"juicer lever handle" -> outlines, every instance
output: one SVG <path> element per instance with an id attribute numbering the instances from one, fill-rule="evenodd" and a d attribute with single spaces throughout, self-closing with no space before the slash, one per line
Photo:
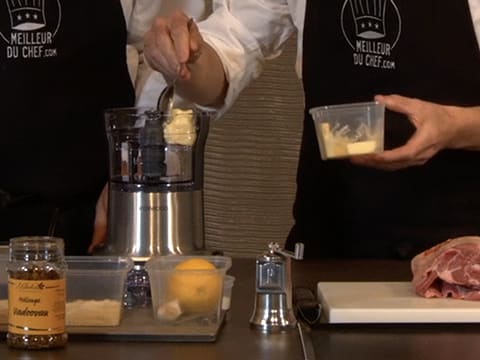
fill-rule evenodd
<path id="1" fill-rule="evenodd" d="M 280 247 L 278 243 L 274 242 L 269 244 L 269 248 L 271 252 L 290 258 L 292 258 L 296 260 L 301 260 L 303 259 L 304 251 L 304 244 L 302 243 L 297 243 L 296 242 L 295 247 L 293 252 L 285 250 Z"/>

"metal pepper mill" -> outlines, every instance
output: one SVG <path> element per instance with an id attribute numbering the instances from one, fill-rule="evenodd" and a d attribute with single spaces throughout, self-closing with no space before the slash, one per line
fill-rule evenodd
<path id="1" fill-rule="evenodd" d="M 253 313 L 250 319 L 250 326 L 255 329 L 268 333 L 282 332 L 296 327 L 297 321 L 293 312 L 292 299 L 291 259 L 299 260 L 303 259 L 304 245 L 301 243 L 296 243 L 294 252 L 283 250 L 276 241 L 268 244 L 269 250 L 258 257 L 256 261 L 256 295 L 254 309 Z"/>

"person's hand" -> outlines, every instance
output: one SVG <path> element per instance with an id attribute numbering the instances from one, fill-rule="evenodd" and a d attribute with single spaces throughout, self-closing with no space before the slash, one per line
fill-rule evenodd
<path id="1" fill-rule="evenodd" d="M 413 166 L 423 165 L 436 154 L 443 149 L 452 147 L 458 125 L 458 117 L 454 116 L 456 107 L 442 105 L 398 95 L 390 95 L 386 96 L 378 95 L 374 99 L 385 104 L 386 108 L 393 111 L 405 114 L 416 129 L 416 131 L 406 144 L 397 148 L 376 154 L 370 154 L 350 158 L 351 162 L 357 165 L 366 166 L 386 170 L 396 170 Z"/>
<path id="2" fill-rule="evenodd" d="M 94 226 L 94 231 L 91 243 L 88 249 L 88 253 L 93 253 L 95 249 L 103 247 L 107 239 L 107 220 L 108 198 L 108 182 L 104 187 L 97 201 L 96 208 L 96 212 Z"/>
<path id="3" fill-rule="evenodd" d="M 189 67 L 182 65 L 195 63 L 201 53 L 204 43 L 197 26 L 193 20 L 179 10 L 168 17 L 158 17 L 153 24 L 151 28 L 146 34 L 144 40 L 145 46 L 144 50 L 146 59 L 153 69 L 162 73 L 167 80 L 171 82 L 175 79 L 188 80 L 192 77 Z"/>

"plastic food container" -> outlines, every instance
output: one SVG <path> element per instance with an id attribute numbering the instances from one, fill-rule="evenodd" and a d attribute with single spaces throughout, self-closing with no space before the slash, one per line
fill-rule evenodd
<path id="1" fill-rule="evenodd" d="M 230 275 L 225 275 L 224 282 L 223 294 L 222 303 L 222 310 L 227 311 L 229 310 L 231 305 L 231 301 L 234 283 L 235 281 L 235 277 Z"/>
<path id="2" fill-rule="evenodd" d="M 322 159 L 344 158 L 358 155 L 381 152 L 384 150 L 384 117 L 385 109 L 384 105 L 374 101 L 375 102 L 366 102 L 336 105 L 316 107 L 309 110 L 314 122 Z"/>
<path id="3" fill-rule="evenodd" d="M 192 256 L 169 255 L 149 258 L 145 267 L 149 275 L 152 300 L 153 316 L 165 325 L 202 326 L 210 326 L 220 323 L 224 292 L 224 284 L 226 272 L 231 266 L 231 258 L 223 256 Z"/>
<path id="4" fill-rule="evenodd" d="M 0 324 L 8 324 L 8 274 L 6 270 L 8 261 L 8 254 L 4 253 L 0 253 Z"/>
<path id="5" fill-rule="evenodd" d="M 123 300 L 125 284 L 127 273 L 133 268 L 133 262 L 129 257 L 107 256 L 67 256 L 66 259 L 68 268 L 67 273 L 67 293 L 66 320 L 67 326 L 118 326 L 121 320 L 123 308 Z"/>

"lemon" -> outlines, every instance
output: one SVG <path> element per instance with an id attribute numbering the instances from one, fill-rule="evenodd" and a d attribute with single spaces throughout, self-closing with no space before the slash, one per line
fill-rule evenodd
<path id="1" fill-rule="evenodd" d="M 192 258 L 177 264 L 169 280 L 169 294 L 171 299 L 178 301 L 183 312 L 201 313 L 215 311 L 218 307 L 222 285 L 222 277 L 216 269 L 215 265 L 206 259 L 198 258 Z"/>

